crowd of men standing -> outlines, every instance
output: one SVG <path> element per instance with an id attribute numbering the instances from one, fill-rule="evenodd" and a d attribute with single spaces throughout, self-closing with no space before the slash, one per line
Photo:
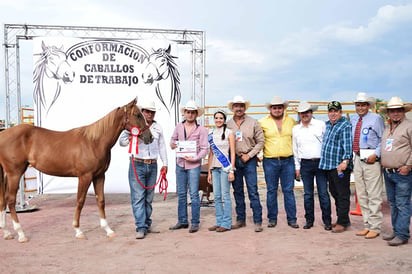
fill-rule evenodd
<path id="1" fill-rule="evenodd" d="M 198 193 L 201 161 L 209 153 L 209 183 L 219 187 L 215 225 L 209 228 L 210 231 L 224 232 L 246 226 L 246 207 L 244 189 L 245 184 L 252 211 L 255 232 L 262 232 L 262 207 L 259 196 L 257 177 L 258 153 L 263 150 L 263 167 L 267 188 L 266 199 L 268 228 L 276 228 L 278 217 L 278 190 L 279 182 L 283 193 L 287 224 L 294 229 L 298 228 L 294 190 L 295 179 L 303 181 L 304 195 L 305 223 L 302 229 L 310 229 L 315 223 L 314 196 L 315 177 L 324 228 L 335 233 L 344 232 L 351 224 L 349 216 L 350 198 L 350 178 L 353 171 L 357 198 L 363 216 L 363 229 L 355 234 L 370 240 L 380 236 L 383 217 L 381 209 L 384 181 L 391 210 L 392 233 L 383 236 L 390 246 L 405 245 L 410 237 L 409 227 L 412 209 L 411 202 L 412 180 L 412 122 L 405 118 L 405 114 L 412 108 L 398 97 L 392 97 L 380 111 L 389 117 L 386 127 L 381 115 L 372 112 L 376 100 L 364 93 L 359 93 L 354 101 L 356 112 L 348 121 L 343 115 L 341 102 L 333 101 L 327 105 L 328 120 L 324 122 L 313 117 L 313 113 L 319 107 L 302 100 L 296 109 L 299 119 L 298 123 L 286 113 L 289 102 L 276 95 L 266 106 L 270 114 L 258 121 L 245 113 L 251 103 L 240 96 L 235 96 L 228 104 L 229 110 L 233 112 L 233 118 L 226 122 L 226 113 L 219 109 L 214 115 L 216 127 L 209 132 L 195 120 L 205 111 L 191 100 L 180 109 L 185 120 L 177 125 L 170 141 L 171 148 L 183 151 L 192 146 L 196 153 L 176 158 L 176 179 L 178 198 L 178 221 L 170 230 L 189 228 L 187 205 L 187 193 L 189 188 L 192 218 L 189 233 L 199 231 L 200 202 Z M 151 194 L 149 199 L 140 198 L 149 210 L 137 206 L 132 197 L 132 203 L 136 221 L 137 238 L 141 239 L 149 232 L 153 231 L 150 220 L 152 192 L 147 190 Z M 142 154 L 130 159 L 138 164 L 150 166 L 156 164 L 156 160 L 142 150 Z M 231 183 L 235 202 L 236 222 L 230 226 L 231 219 L 227 193 Z M 132 193 L 141 192 L 134 178 L 129 175 Z M 329 192 L 334 200 L 337 220 L 332 224 L 331 202 Z M 165 151 L 165 142 L 160 140 L 156 148 L 159 152 Z M 167 173 L 167 158 L 163 157 L 163 170 Z M 125 135 L 122 145 L 127 145 L 127 133 Z M 154 107 L 147 111 L 154 117 Z M 159 129 L 158 139 L 164 139 Z M 145 214 L 143 220 L 139 214 Z"/>

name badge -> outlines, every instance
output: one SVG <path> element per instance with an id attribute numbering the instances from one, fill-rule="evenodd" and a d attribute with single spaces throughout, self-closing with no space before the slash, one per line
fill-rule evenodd
<path id="1" fill-rule="evenodd" d="M 393 143 L 394 139 L 387 139 L 386 142 L 385 147 L 385 151 L 392 151 L 393 149 Z"/>
<path id="2" fill-rule="evenodd" d="M 235 135 L 235 140 L 238 141 L 242 141 L 243 140 L 242 133 L 241 131 L 237 131 Z"/>

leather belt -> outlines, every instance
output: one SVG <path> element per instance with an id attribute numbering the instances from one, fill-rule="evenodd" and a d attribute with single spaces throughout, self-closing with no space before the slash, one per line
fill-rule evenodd
<path id="1" fill-rule="evenodd" d="M 270 157 L 269 159 L 284 160 L 286 160 L 294 156 L 292 154 L 291 156 L 283 157 Z"/>
<path id="2" fill-rule="evenodd" d="M 399 171 L 395 168 L 384 168 L 384 170 L 388 173 L 393 173 L 391 174 L 396 173 Z"/>
<path id="3" fill-rule="evenodd" d="M 320 158 L 311 158 L 309 159 L 301 159 L 301 161 L 314 161 L 312 162 L 320 161 Z"/>
<path id="4" fill-rule="evenodd" d="M 132 159 L 137 162 L 140 162 L 146 164 L 152 164 L 157 162 L 157 160 L 155 159 L 148 159 L 132 158 L 133 157 L 129 158 Z"/>

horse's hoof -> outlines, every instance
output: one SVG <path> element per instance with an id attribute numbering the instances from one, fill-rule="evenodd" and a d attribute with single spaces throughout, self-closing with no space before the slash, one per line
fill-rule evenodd
<path id="1" fill-rule="evenodd" d="M 79 239 L 87 239 L 87 237 L 83 234 L 79 234 L 81 235 L 77 235 L 76 238 Z"/>
<path id="2" fill-rule="evenodd" d="M 25 243 L 29 241 L 30 240 L 26 237 L 21 237 L 23 238 L 19 238 L 18 241 L 21 243 Z"/>
<path id="3" fill-rule="evenodd" d="M 4 238 L 6 240 L 10 240 L 14 239 L 14 236 L 10 234 L 9 235 L 5 235 Z"/>
<path id="4" fill-rule="evenodd" d="M 109 238 L 113 238 L 117 237 L 116 233 L 113 232 L 113 233 L 108 234 L 107 237 Z"/>

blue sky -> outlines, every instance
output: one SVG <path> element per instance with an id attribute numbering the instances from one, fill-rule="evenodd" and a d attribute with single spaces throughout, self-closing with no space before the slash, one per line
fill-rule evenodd
<path id="1" fill-rule="evenodd" d="M 276 0 L 254 1 L 233 0 L 185 1 L 168 1 L 164 0 L 150 1 L 130 0 L 122 1 L 94 0 L 90 1 L 28 0 L 16 0 L 0 2 L 0 23 L 127 27 L 201 30 L 206 32 L 206 105 L 225 105 L 234 95 L 241 95 L 255 104 L 263 104 L 276 95 L 288 100 L 331 100 L 352 101 L 358 92 L 363 91 L 380 99 L 387 100 L 392 96 L 399 96 L 405 101 L 412 102 L 412 1 L 356 0 L 299 0 L 280 1 Z M 5 117 L 4 68 L 4 48 L 1 49 L 0 61 L 2 74 L 0 80 L 0 119 Z M 33 105 L 30 92 L 23 92 L 22 104 Z M 31 85 L 31 70 L 24 70 L 22 74 L 22 80 Z"/>

